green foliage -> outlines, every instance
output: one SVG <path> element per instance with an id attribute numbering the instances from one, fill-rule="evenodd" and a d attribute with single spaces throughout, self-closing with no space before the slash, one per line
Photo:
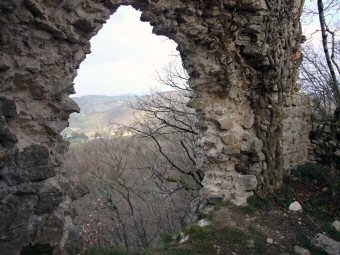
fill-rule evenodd
<path id="1" fill-rule="evenodd" d="M 84 133 L 80 132 L 81 133 L 76 132 L 72 132 L 70 137 L 65 138 L 65 140 L 70 141 L 70 143 L 81 143 L 85 142 L 89 140 L 88 135 L 87 137 Z"/>
<path id="2" fill-rule="evenodd" d="M 312 182 L 319 181 L 326 182 L 327 180 L 327 174 L 328 170 L 326 166 L 318 165 L 314 164 L 310 164 L 306 163 L 308 164 L 301 165 L 296 168 L 297 169 L 292 170 L 292 175 L 296 177 L 297 177 L 303 181 L 308 182 Z"/>
<path id="3" fill-rule="evenodd" d="M 307 190 L 309 194 L 304 198 L 306 204 L 305 207 L 313 214 L 318 217 L 324 218 L 325 217 L 330 219 L 335 216 L 339 216 L 340 210 L 340 173 L 331 169 L 330 166 L 317 164 L 306 164 L 296 168 L 296 169 L 292 171 L 293 176 L 297 178 L 297 180 L 287 182 L 285 189 L 296 189 L 294 190 L 302 189 Z"/>
<path id="4" fill-rule="evenodd" d="M 192 188 L 188 181 L 187 181 L 183 178 L 182 177 L 179 181 L 179 183 L 184 190 L 188 190 L 188 191 L 192 190 Z"/>
<path id="5" fill-rule="evenodd" d="M 291 203 L 297 200 L 302 204 L 303 212 L 311 215 L 319 219 L 330 220 L 340 214 L 340 175 L 333 175 L 328 166 L 317 164 L 304 164 L 291 171 L 291 175 L 285 178 L 284 183 L 280 190 L 273 197 L 262 198 L 255 195 L 248 199 L 248 208 L 236 208 L 241 214 L 243 209 L 247 213 L 251 213 L 252 209 L 264 212 L 270 211 L 272 207 L 278 206 L 287 209 Z"/>
<path id="6" fill-rule="evenodd" d="M 325 227 L 324 228 L 325 233 L 326 231 L 327 236 L 328 236 L 333 239 L 340 242 L 340 232 L 339 232 L 333 227 L 331 223 L 327 223 Z"/>
<path id="7" fill-rule="evenodd" d="M 96 246 L 97 247 L 92 247 L 86 251 L 85 251 L 83 255 L 115 255 L 118 253 L 114 253 L 112 249 L 109 249 L 104 247 Z M 125 253 L 121 253 L 119 254 L 123 254 Z"/>
<path id="8" fill-rule="evenodd" d="M 284 179 L 284 184 L 278 192 L 271 197 L 263 198 L 255 195 L 249 198 L 247 207 L 236 207 L 230 206 L 231 209 L 239 213 L 251 214 L 257 210 L 259 211 L 266 212 L 270 211 L 272 207 L 279 206 L 288 210 L 289 205 L 296 200 L 303 204 L 304 211 L 310 213 L 318 218 L 329 219 L 338 215 L 339 211 L 336 206 L 336 205 L 340 206 L 340 202 L 334 202 L 333 194 L 340 194 L 340 175 L 338 176 L 331 175 L 328 167 L 323 165 L 315 164 L 306 164 L 297 167 L 297 168 L 291 171 L 292 175 Z"/>
<path id="9" fill-rule="evenodd" d="M 168 182 L 176 183 L 183 189 L 188 191 L 193 190 L 193 188 L 187 180 L 182 177 L 171 176 L 169 176 L 164 179 Z"/>
<path id="10" fill-rule="evenodd" d="M 178 180 L 178 178 L 173 176 L 168 176 L 167 178 L 166 176 L 166 181 L 171 182 L 172 182 L 176 183 Z"/>
<path id="11" fill-rule="evenodd" d="M 316 121 L 320 122 L 324 122 L 332 118 L 333 115 L 326 110 L 320 98 L 316 97 L 312 97 L 311 100 L 312 98 L 311 106 L 312 106 L 314 111 L 313 118 Z"/>
<path id="12" fill-rule="evenodd" d="M 298 233 L 298 239 L 295 241 L 298 242 L 294 245 L 299 245 L 297 246 L 303 247 L 309 250 L 310 251 L 312 255 L 327 255 L 327 253 L 321 250 L 317 247 L 313 245 L 312 244 L 309 238 L 306 237 L 302 231 L 297 231 Z"/>
<path id="13" fill-rule="evenodd" d="M 168 247 L 170 248 L 165 250 L 160 254 L 169 255 L 178 254 L 189 255 L 193 254 L 197 255 L 202 254 L 217 254 L 218 250 L 223 251 L 238 251 L 243 255 L 242 251 L 244 252 L 251 239 L 254 240 L 255 250 L 255 254 L 262 254 L 264 250 L 265 244 L 265 239 L 263 235 L 258 234 L 257 236 L 253 236 L 254 231 L 243 230 L 236 227 L 229 226 L 227 225 L 221 228 L 211 226 L 205 227 L 200 227 L 195 225 L 184 231 L 190 237 L 188 243 L 184 245 L 180 246 Z"/>
<path id="14" fill-rule="evenodd" d="M 254 226 L 252 226 L 252 225 L 248 227 L 248 231 L 250 232 L 252 236 L 256 237 L 254 241 L 254 248 L 256 253 L 261 254 L 264 252 L 265 248 L 265 246 L 266 242 L 263 240 L 266 240 L 266 236 Z"/>
<path id="15" fill-rule="evenodd" d="M 120 250 L 116 250 L 104 247 L 99 246 L 96 246 L 92 247 L 83 253 L 83 255 L 146 255 L 146 253 L 132 252 L 128 252 Z"/>
<path id="16" fill-rule="evenodd" d="M 30 245 L 26 246 L 21 250 L 20 255 L 52 255 L 53 253 L 53 248 L 48 244 L 34 244 L 36 245 L 28 244 Z"/>
<path id="17" fill-rule="evenodd" d="M 256 208 L 248 203 L 248 205 L 246 206 L 236 206 L 232 204 L 229 207 L 230 209 L 239 214 L 253 214 L 256 210 Z"/>
<path id="18" fill-rule="evenodd" d="M 163 233 L 161 236 L 161 240 L 166 244 L 167 244 L 173 241 L 174 240 L 174 236 L 170 233 Z"/>
<path id="19" fill-rule="evenodd" d="M 263 211 L 268 211 L 273 204 L 273 200 L 270 198 L 262 198 L 256 195 L 249 197 L 247 203 L 248 201 L 248 206 L 249 208 L 253 208 L 252 211 L 258 210 Z"/>
<path id="20" fill-rule="evenodd" d="M 209 214 L 208 214 L 201 212 L 200 212 L 197 217 L 198 217 L 198 220 L 205 219 L 209 217 Z"/>
<path id="21" fill-rule="evenodd" d="M 209 203 L 215 207 L 215 210 L 225 206 L 227 206 L 231 204 L 229 201 L 226 201 L 221 198 L 213 198 L 209 200 Z"/>
<path id="22" fill-rule="evenodd" d="M 119 96 L 100 96 L 90 95 L 88 96 L 76 97 L 72 98 L 77 102 L 81 109 L 81 114 L 71 114 L 69 122 L 70 122 L 69 128 L 67 128 L 61 133 L 65 136 L 72 136 L 72 130 L 78 130 L 79 133 L 92 133 L 96 131 L 110 131 L 109 123 L 119 123 L 127 121 L 133 116 L 133 110 L 126 105 L 126 103 L 133 103 L 136 99 L 132 96 L 125 95 Z M 70 143 L 79 142 L 76 140 L 71 140 Z"/>

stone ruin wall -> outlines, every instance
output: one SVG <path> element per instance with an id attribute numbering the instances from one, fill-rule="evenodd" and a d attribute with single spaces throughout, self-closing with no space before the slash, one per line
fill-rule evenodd
<path id="1" fill-rule="evenodd" d="M 305 163 L 309 161 L 312 153 L 312 149 L 311 143 L 309 137 L 312 127 L 311 115 L 312 113 L 309 97 L 305 94 L 298 92 L 299 93 L 294 93 L 290 96 L 286 98 L 285 107 L 284 106 L 285 117 L 283 121 L 283 142 L 284 164 L 284 168 L 289 174 L 289 170 L 301 164 Z"/>
<path id="2" fill-rule="evenodd" d="M 69 115 L 80 109 L 68 96 L 74 92 L 72 83 L 81 62 L 90 51 L 89 41 L 121 4 L 130 5 L 143 12 L 141 19 L 153 25 L 153 33 L 167 36 L 177 43 L 184 65 L 190 77 L 189 84 L 194 90 L 190 104 L 197 112 L 199 117 L 200 141 L 200 165 L 206 172 L 202 195 L 209 197 L 222 197 L 238 204 L 244 204 L 247 198 L 256 190 L 261 193 L 271 192 L 280 186 L 274 178 L 283 175 L 283 162 L 284 113 L 284 101 L 289 92 L 295 86 L 301 37 L 299 18 L 303 1 L 248 0 L 91 0 L 1 0 L 0 5 L 0 220 L 0 251 L 15 255 L 28 243 L 47 243 L 54 247 L 65 244 L 67 237 L 63 232 L 63 226 L 69 226 L 70 216 L 64 194 L 58 184 L 58 173 L 67 144 L 62 139 L 60 132 L 67 126 Z M 270 186 L 273 190 L 266 190 Z"/>

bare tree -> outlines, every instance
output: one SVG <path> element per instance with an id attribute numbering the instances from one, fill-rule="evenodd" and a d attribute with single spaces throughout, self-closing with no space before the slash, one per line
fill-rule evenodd
<path id="1" fill-rule="evenodd" d="M 196 143 L 198 133 L 195 126 L 197 122 L 196 113 L 187 106 L 188 99 L 193 95 L 187 84 L 188 76 L 184 69 L 179 65 L 172 63 L 157 73 L 156 79 L 161 83 L 168 86 L 173 90 L 166 92 L 157 92 L 137 98 L 131 105 L 136 111 L 136 123 L 128 126 L 120 126 L 114 137 L 109 135 L 86 143 L 77 148 L 73 148 L 73 153 L 81 156 L 72 155 L 65 164 L 73 174 L 73 178 L 80 177 L 92 192 L 78 204 L 80 216 L 77 218 L 90 220 L 96 215 L 96 225 L 85 228 L 87 240 L 92 236 L 90 230 L 97 229 L 99 223 L 110 228 L 103 227 L 100 238 L 96 237 L 93 243 L 100 241 L 104 246 L 113 246 L 127 251 L 133 249 L 146 249 L 150 246 L 160 241 L 161 236 L 168 233 L 177 233 L 193 219 L 198 207 L 197 200 L 198 192 L 202 186 L 203 172 L 196 165 Z M 99 198 L 101 202 L 99 208 L 97 202 L 95 206 L 90 202 Z M 89 224 L 83 221 L 80 225 Z M 117 128 L 117 124 L 111 126 Z M 78 163 L 73 162 L 76 158 Z"/>
<path id="2" fill-rule="evenodd" d="M 182 175 L 190 177 L 194 182 L 198 188 L 202 188 L 202 182 L 204 175 L 202 170 L 197 168 L 196 159 L 196 145 L 198 132 L 196 129 L 197 119 L 195 111 L 187 106 L 190 97 L 192 97 L 192 92 L 187 83 L 189 78 L 184 68 L 172 61 L 169 65 L 163 68 L 162 72 L 157 72 L 157 80 L 162 84 L 167 86 L 173 90 L 166 92 L 155 92 L 146 96 L 138 97 L 137 101 L 130 106 L 137 111 L 141 117 L 136 123 L 128 128 L 141 137 L 149 138 L 154 142 L 160 153 L 174 169 Z"/>
<path id="3" fill-rule="evenodd" d="M 336 104 L 338 109 L 340 106 L 340 89 L 338 80 L 337 75 L 340 75 L 340 68 L 336 60 L 335 55 L 335 48 L 336 42 L 335 43 L 336 34 L 335 36 L 336 31 L 331 29 L 327 23 L 325 17 L 325 12 L 329 8 L 334 8 L 334 6 L 339 7 L 335 5 L 338 1 L 331 0 L 325 10 L 324 4 L 322 0 L 318 0 L 317 2 L 319 19 L 322 36 L 322 42 L 324 54 L 325 58 L 326 58 L 327 64 L 331 78 L 331 85 L 334 95 Z M 331 45 L 331 49 L 329 49 L 329 44 Z M 332 38 L 328 41 L 329 36 Z M 337 70 L 337 74 L 336 73 L 335 69 Z"/>
<path id="4" fill-rule="evenodd" d="M 84 233 L 86 244 L 98 244 L 98 239 L 103 246 L 119 248 L 123 250 L 146 249 L 150 246 L 160 241 L 161 235 L 178 232 L 182 227 L 191 222 L 195 207 L 190 206 L 196 197 L 192 189 L 185 189 L 183 183 L 166 181 L 172 176 L 178 176 L 177 171 L 172 170 L 171 166 L 153 145 L 153 141 L 137 136 L 129 137 L 101 138 L 86 143 L 72 149 L 70 158 L 65 163 L 65 167 L 69 168 L 71 179 L 82 178 L 82 182 L 88 186 L 91 192 L 83 198 L 74 202 L 79 216 L 77 217 L 79 226 L 86 226 Z M 90 231 L 97 231 L 99 223 L 101 227 L 100 237 Z M 100 198 L 100 205 L 96 202 Z M 96 221 L 92 221 L 94 214 Z"/>
<path id="5" fill-rule="evenodd" d="M 339 19 L 337 15 L 340 9 L 340 5 L 339 1 L 331 0 L 324 1 L 322 0 L 317 0 L 316 6 L 312 3 L 307 4 L 304 11 L 304 20 L 312 24 L 316 23 L 315 17 L 318 19 L 319 27 L 313 34 L 321 34 L 321 43 L 322 47 L 319 49 L 318 44 L 315 39 L 306 44 L 303 50 L 304 56 L 304 60 L 301 66 L 300 71 L 303 89 L 312 95 L 312 97 L 317 104 L 319 110 L 323 111 L 327 114 L 332 114 L 335 108 L 340 108 L 340 96 L 339 77 L 340 73 L 339 62 L 340 53 L 338 37 L 339 27 Z"/>
<path id="6" fill-rule="evenodd" d="M 311 97 L 314 110 L 316 114 L 323 116 L 331 115 L 333 113 L 336 103 L 334 95 L 331 84 L 332 80 L 328 70 L 328 67 L 320 51 L 315 50 L 314 48 L 309 46 L 305 46 L 303 50 L 304 58 L 302 63 L 300 67 L 300 77 L 302 90 L 308 93 Z"/>

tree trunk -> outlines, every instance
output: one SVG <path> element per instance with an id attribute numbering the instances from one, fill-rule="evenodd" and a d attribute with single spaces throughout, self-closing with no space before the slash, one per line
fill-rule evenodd
<path id="1" fill-rule="evenodd" d="M 327 26 L 325 18 L 324 7 L 323 2 L 322 0 L 318 0 L 317 2 L 319 19 L 322 37 L 322 42 L 324 54 L 325 58 L 326 58 L 327 64 L 331 78 L 331 86 L 334 96 L 337 108 L 340 108 L 340 89 L 339 85 L 333 65 L 332 59 L 329 51 L 328 42 L 328 35 L 333 35 L 333 31 L 332 33 Z M 334 36 L 331 40 L 335 40 Z"/>

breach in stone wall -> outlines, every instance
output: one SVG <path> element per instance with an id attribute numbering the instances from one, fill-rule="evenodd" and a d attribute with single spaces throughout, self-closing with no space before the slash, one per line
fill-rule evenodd
<path id="1" fill-rule="evenodd" d="M 153 27 L 153 33 L 166 36 L 177 42 L 184 66 L 190 76 L 189 84 L 195 92 L 189 106 L 196 109 L 199 118 L 200 140 L 200 166 L 206 171 L 202 195 L 208 197 L 218 196 L 232 201 L 236 204 L 244 204 L 249 196 L 255 191 L 265 196 L 274 192 L 281 186 L 285 165 L 292 165 L 291 160 L 284 161 L 285 149 L 293 153 L 292 146 L 288 148 L 281 144 L 289 127 L 283 124 L 286 99 L 296 81 L 298 64 L 295 57 L 300 48 L 301 34 L 299 18 L 303 1 L 260 1 L 246 0 L 242 1 L 226 0 L 220 1 L 198 0 L 107 0 L 103 1 L 85 0 L 3 0 L 0 4 L 0 115 L 0 250 L 10 254 L 19 254 L 23 247 L 48 244 L 49 247 L 58 247 L 63 234 L 67 204 L 57 181 L 58 169 L 62 163 L 61 156 L 68 147 L 59 134 L 68 124 L 69 115 L 80 109 L 68 96 L 74 92 L 72 83 L 81 62 L 90 51 L 89 41 L 99 30 L 120 5 L 130 5 L 142 11 L 142 21 L 150 22 Z M 304 134 L 295 134 L 298 140 L 305 142 Z"/>

